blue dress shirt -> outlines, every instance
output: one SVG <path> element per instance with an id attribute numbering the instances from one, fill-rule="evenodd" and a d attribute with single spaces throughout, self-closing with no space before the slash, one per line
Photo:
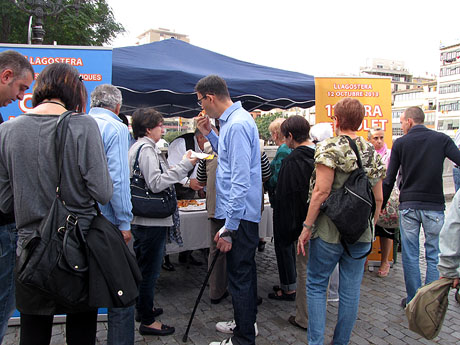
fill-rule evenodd
<path id="1" fill-rule="evenodd" d="M 216 153 L 218 151 L 218 166 L 216 176 L 216 204 L 215 219 L 226 219 L 225 228 L 229 230 L 237 230 L 241 219 L 258 223 L 261 217 L 262 190 L 261 161 L 258 130 L 252 116 L 241 107 L 241 102 L 237 102 L 225 110 L 219 119 L 220 127 L 220 136 L 212 130 L 207 137 Z"/>
<path id="2" fill-rule="evenodd" d="M 121 230 L 130 230 L 130 224 L 133 217 L 131 210 L 132 210 L 128 160 L 128 152 L 130 141 L 130 135 L 127 127 L 118 116 L 109 110 L 99 107 L 95 107 L 90 109 L 89 115 L 93 116 L 97 123 L 101 134 L 107 159 L 109 172 L 113 182 L 113 196 L 107 205 L 99 205 L 102 213 L 106 218 Z"/>

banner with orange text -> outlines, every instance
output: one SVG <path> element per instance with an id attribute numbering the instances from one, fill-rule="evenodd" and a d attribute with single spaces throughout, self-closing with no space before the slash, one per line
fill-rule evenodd
<path id="1" fill-rule="evenodd" d="M 0 43 L 0 52 L 12 49 L 24 55 L 31 64 L 34 70 L 36 79 L 41 71 L 47 66 L 54 63 L 66 63 L 76 68 L 80 73 L 81 78 L 87 90 L 88 96 L 88 100 L 86 110 L 89 111 L 90 105 L 89 96 L 96 86 L 103 84 L 111 84 L 112 74 L 112 48 L 108 47 L 98 47 L 39 45 L 6 44 Z M 23 99 L 12 103 L 5 107 L 0 109 L 4 121 L 20 115 L 32 109 L 32 97 L 34 82 L 25 94 Z"/>
<path id="2" fill-rule="evenodd" d="M 392 124 L 391 93 L 391 78 L 372 78 L 350 77 L 315 77 L 315 95 L 316 123 L 325 122 L 332 122 L 331 117 L 334 113 L 334 106 L 340 100 L 348 97 L 357 99 L 364 105 L 365 111 L 365 116 L 362 124 L 357 135 L 363 136 L 366 140 L 370 128 L 377 126 L 382 128 L 385 133 L 385 142 L 390 149 L 392 145 Z"/>

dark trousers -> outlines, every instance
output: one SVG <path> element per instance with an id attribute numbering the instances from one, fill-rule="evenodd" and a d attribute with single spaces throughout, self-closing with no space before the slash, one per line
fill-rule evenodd
<path id="1" fill-rule="evenodd" d="M 284 291 L 292 291 L 296 290 L 296 254 L 295 247 L 294 243 L 287 244 L 282 241 L 278 240 L 275 235 L 274 244 L 276 257 L 279 275 L 280 284 L 280 288 Z"/>
<path id="2" fill-rule="evenodd" d="M 296 255 L 295 244 L 287 238 L 288 234 L 283 224 L 280 224 L 280 209 L 275 207 L 273 211 L 273 218 L 274 244 L 280 283 L 280 288 L 284 291 L 292 291 L 296 290 Z"/>
<path id="3" fill-rule="evenodd" d="M 152 324 L 155 320 L 153 313 L 155 284 L 160 274 L 162 261 L 163 257 L 167 230 L 167 227 L 149 226 L 132 225 L 131 229 L 134 239 L 133 245 L 139 267 L 142 274 L 142 281 L 139 287 L 139 294 L 136 305 L 136 308 L 141 318 L 141 324 L 148 325 Z"/>
<path id="4" fill-rule="evenodd" d="M 241 220 L 236 236 L 232 241 L 232 248 L 227 254 L 228 287 L 232 297 L 236 327 L 233 332 L 232 343 L 238 345 L 255 345 L 255 334 L 254 323 L 256 322 L 257 306 L 257 278 L 255 256 L 256 249 L 259 241 L 258 224 L 249 221 Z"/>
<path id="5" fill-rule="evenodd" d="M 93 311 L 77 313 L 68 313 L 66 320 L 66 343 L 69 345 L 94 345 L 96 341 L 97 317 L 97 310 Z M 20 345 L 45 345 L 50 343 L 52 333 L 53 315 L 33 315 L 21 313 Z"/>

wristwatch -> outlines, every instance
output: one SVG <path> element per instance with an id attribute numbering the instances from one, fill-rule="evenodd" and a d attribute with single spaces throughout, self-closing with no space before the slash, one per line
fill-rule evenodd
<path id="1" fill-rule="evenodd" d="M 308 229 L 306 230 L 312 230 L 314 225 L 313 224 L 311 225 L 307 225 L 304 221 L 303 223 L 303 227 L 306 228 Z"/>
<path id="2" fill-rule="evenodd" d="M 232 231 L 226 230 L 222 232 L 219 236 L 220 238 L 225 237 L 231 237 L 229 238 L 234 239 L 236 236 L 236 231 Z"/>

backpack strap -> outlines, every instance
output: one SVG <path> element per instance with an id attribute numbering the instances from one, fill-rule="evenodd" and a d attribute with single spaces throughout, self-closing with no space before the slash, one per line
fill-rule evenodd
<path id="1" fill-rule="evenodd" d="M 358 260 L 367 257 L 372 251 L 373 243 L 371 240 L 370 245 L 370 247 L 366 254 L 362 255 L 363 256 L 356 257 L 352 256 L 346 243 L 341 237 L 340 240 L 343 247 L 344 248 L 346 253 L 352 258 L 356 260 Z"/>
<path id="2" fill-rule="evenodd" d="M 349 136 L 345 135 L 348 141 L 350 146 L 354 152 L 357 158 L 357 161 L 359 168 L 363 169 L 362 163 L 358 149 L 356 144 L 354 140 L 352 140 Z"/>
<path id="3" fill-rule="evenodd" d="M 349 136 L 345 135 L 348 141 L 350 146 L 354 152 L 357 158 L 357 162 L 359 169 L 363 169 L 361 158 L 356 144 L 354 140 L 349 137 Z M 371 253 L 373 244 L 372 240 L 370 243 L 370 247 L 367 253 L 361 256 L 356 258 L 352 256 L 345 241 L 341 238 L 340 240 L 343 247 L 344 247 L 345 251 L 348 255 L 354 259 L 361 259 L 368 256 Z M 375 213 L 375 203 L 372 208 L 373 212 L 371 214 L 371 218 L 374 211 Z M 370 217 L 369 222 L 372 222 L 372 217 L 371 219 Z M 373 233 L 371 237 L 374 237 Z"/>

